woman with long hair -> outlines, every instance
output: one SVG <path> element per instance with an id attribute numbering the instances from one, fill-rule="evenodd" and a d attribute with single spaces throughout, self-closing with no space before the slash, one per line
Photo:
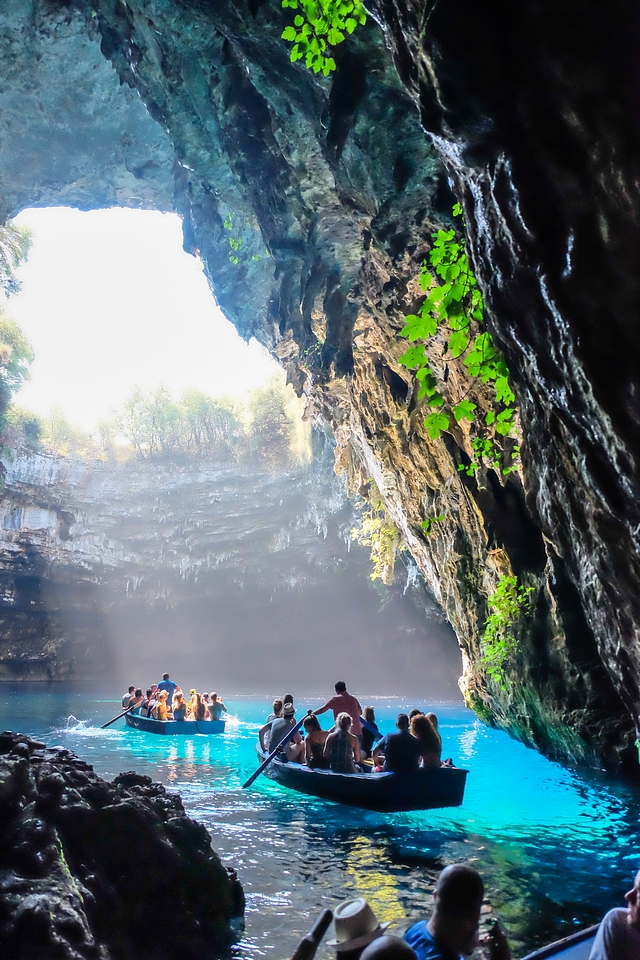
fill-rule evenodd
<path id="1" fill-rule="evenodd" d="M 414 717 L 411 721 L 411 733 L 418 741 L 420 745 L 420 754 L 422 758 L 422 766 L 426 768 L 431 767 L 440 767 L 441 763 L 441 753 L 442 745 L 440 736 L 427 716 L 421 714 Z"/>
<path id="2" fill-rule="evenodd" d="M 324 758 L 329 760 L 331 770 L 338 773 L 356 773 L 355 764 L 360 762 L 360 745 L 357 737 L 351 733 L 352 719 L 348 713 L 342 711 L 336 718 L 335 725 L 336 729 L 327 736 L 323 752 Z"/>
<path id="3" fill-rule="evenodd" d="M 305 758 L 307 766 L 314 768 L 327 769 L 329 765 L 329 761 L 324 757 L 324 746 L 328 735 L 328 731 L 322 730 L 317 717 L 313 715 L 310 715 L 305 718 L 303 724 L 306 733 L 305 740 Z"/>

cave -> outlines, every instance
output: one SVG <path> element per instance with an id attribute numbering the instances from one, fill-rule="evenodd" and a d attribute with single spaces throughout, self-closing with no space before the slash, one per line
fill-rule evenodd
<path id="1" fill-rule="evenodd" d="M 313 417 L 334 431 L 337 466 L 354 490 L 370 477 L 462 647 L 464 699 L 484 718 L 554 758 L 636 772 L 634 737 L 639 695 L 638 498 L 638 198 L 637 52 L 640 14 L 620 2 L 597 11 L 571 1 L 478 7 L 469 2 L 370 0 L 368 21 L 335 50 L 336 72 L 327 78 L 291 61 L 281 34 L 288 21 L 279 4 L 238 0 L 151 3 L 147 0 L 23 0 L 0 12 L 0 217 L 5 221 L 29 206 L 68 205 L 87 210 L 116 205 L 175 212 L 182 218 L 185 251 L 199 253 L 217 302 L 243 338 L 256 337 L 279 361 Z M 508 361 L 521 424 L 521 465 L 507 481 L 485 466 L 470 478 L 471 434 L 464 420 L 434 440 L 427 433 L 412 374 L 398 361 L 406 346 L 399 335 L 420 291 L 415 281 L 438 228 L 449 229 L 454 196 L 462 203 L 469 252 L 487 308 L 487 326 Z M 490 598 L 501 578 L 516 573 L 532 592 L 532 616 L 522 618 L 503 685 L 488 676 L 481 641 Z M 486 410 L 485 385 L 474 383 L 469 395 Z M 242 255 L 229 257 L 229 217 Z M 436 515 L 444 517 L 426 533 L 423 524 Z"/>

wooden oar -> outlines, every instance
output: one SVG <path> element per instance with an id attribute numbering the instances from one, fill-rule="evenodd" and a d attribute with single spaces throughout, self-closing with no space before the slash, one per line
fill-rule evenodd
<path id="1" fill-rule="evenodd" d="M 247 781 L 243 784 L 242 788 L 245 789 L 251 785 L 263 771 L 275 756 L 279 748 L 289 741 L 299 730 L 303 724 L 308 714 L 307 714 L 292 728 L 286 732 L 284 736 L 269 755 Z"/>
<path id="2" fill-rule="evenodd" d="M 109 726 L 117 720 L 124 716 L 127 713 L 131 710 L 136 708 L 132 707 L 128 707 L 128 708 L 101 726 L 100 729 L 103 729 Z"/>
<path id="3" fill-rule="evenodd" d="M 373 736 L 375 743 L 382 739 L 383 735 L 373 726 L 366 720 L 362 716 L 359 718 L 360 722 L 364 728 L 368 730 Z"/>
<path id="4" fill-rule="evenodd" d="M 333 918 L 332 910 L 324 909 L 309 932 L 300 941 L 291 959 L 292 960 L 312 960 L 316 953 L 319 945 L 323 938 Z"/>

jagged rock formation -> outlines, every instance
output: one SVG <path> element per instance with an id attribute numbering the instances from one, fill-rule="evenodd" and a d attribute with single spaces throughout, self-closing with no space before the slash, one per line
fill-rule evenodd
<path id="1" fill-rule="evenodd" d="M 434 594 L 444 608 L 464 649 L 466 697 L 483 716 L 555 756 L 630 766 L 633 717 L 638 713 L 637 562 L 637 358 L 632 324 L 637 312 L 636 134 L 633 70 L 637 32 L 635 13 L 620 3 L 605 15 L 568 2 L 513 8 L 498 3 L 489 11 L 465 4 L 376 2 L 373 6 L 384 35 L 372 20 L 336 51 L 337 71 L 329 82 L 290 62 L 280 34 L 288 15 L 266 0 L 100 1 L 67 5 L 27 3 L 2 17 L 14 72 L 2 81 L 16 88 L 17 64 L 29 65 L 41 47 L 64 65 L 69 37 L 103 52 L 104 64 L 82 75 L 100 103 L 107 60 L 164 130 L 175 151 L 173 207 L 184 217 L 186 248 L 200 253 L 220 304 L 243 336 L 255 335 L 282 360 L 294 385 L 337 433 L 340 463 L 356 487 L 372 475 Z M 460 426 L 435 443 L 426 439 L 411 377 L 398 363 L 402 319 L 419 294 L 414 282 L 434 225 L 445 222 L 452 203 L 449 175 L 464 198 L 474 260 L 491 309 L 491 327 L 507 354 L 518 395 L 525 449 L 522 473 L 504 483 L 489 470 L 471 481 L 456 470 L 470 455 L 470 433 Z M 83 188 L 83 204 L 102 204 L 105 189 L 84 179 L 102 163 L 90 156 L 94 126 L 88 113 L 68 101 L 63 107 L 79 141 L 77 166 L 53 179 L 44 136 L 31 152 L 32 176 L 23 178 L 0 150 L 0 188 L 8 215 L 32 200 L 59 203 Z M 486 679 L 480 658 L 487 598 L 501 575 L 513 572 L 534 589 L 534 616 L 519 627 L 519 649 L 508 667 L 513 683 L 505 690 Z M 163 205 L 164 173 L 145 174 L 144 164 L 135 166 L 147 194 L 119 192 L 118 203 Z M 37 110 L 57 129 L 64 78 L 52 82 L 51 66 L 43 75 Z M 605 302 L 615 336 L 604 345 L 598 331 Z M 419 522 L 442 511 L 448 519 L 426 538 Z M 453 389 L 466 389 L 459 370 L 443 371 Z M 139 128 L 157 161 L 158 134 Z M 229 238 L 242 241 L 237 263 L 230 260 Z M 481 388 L 471 387 L 481 410 L 488 401 Z M 115 177 L 108 163 L 98 181 Z M 138 108 L 125 90 L 126 111 Z"/>
<path id="2" fill-rule="evenodd" d="M 206 829 L 186 816 L 179 795 L 167 793 L 163 786 L 135 773 L 123 773 L 108 783 L 95 774 L 91 766 L 64 748 L 50 748 L 22 734 L 0 733 L 0 870 L 3 876 L 0 897 L 0 941 L 16 960 L 54 960 L 126 960 L 133 957 L 173 958 L 177 952 L 187 958 L 217 957 L 227 949 L 233 938 L 231 919 L 244 913 L 244 895 L 235 874 L 224 867 L 213 849 Z"/>

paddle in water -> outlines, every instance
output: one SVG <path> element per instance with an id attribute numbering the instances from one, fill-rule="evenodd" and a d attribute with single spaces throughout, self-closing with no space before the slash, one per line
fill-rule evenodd
<path id="1" fill-rule="evenodd" d="M 284 737 L 280 740 L 274 749 L 258 768 L 243 785 L 243 789 L 247 788 L 252 784 L 268 765 L 275 756 L 281 746 L 287 743 L 299 730 L 302 726 L 306 718 L 313 711 L 308 711 L 305 715 L 295 726 L 285 733 Z"/>
<path id="2" fill-rule="evenodd" d="M 109 726 L 116 721 L 135 708 L 136 707 L 129 707 L 101 726 L 100 729 L 103 729 Z"/>

